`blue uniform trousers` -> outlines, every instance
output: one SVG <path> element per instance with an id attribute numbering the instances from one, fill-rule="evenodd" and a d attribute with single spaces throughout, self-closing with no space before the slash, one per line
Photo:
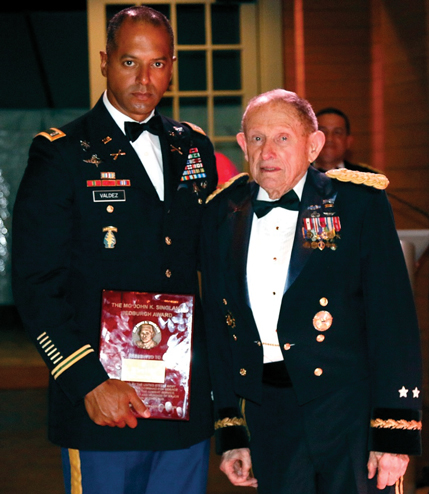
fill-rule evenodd
<path id="1" fill-rule="evenodd" d="M 62 448 L 63 470 L 66 490 L 66 494 L 204 494 L 206 489 L 210 448 L 210 440 L 206 440 L 187 449 L 163 451 L 119 451 L 115 452 L 95 451 L 82 451 Z"/>

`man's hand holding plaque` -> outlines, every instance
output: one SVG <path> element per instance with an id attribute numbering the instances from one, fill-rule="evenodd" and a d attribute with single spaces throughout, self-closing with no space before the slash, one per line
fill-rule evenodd
<path id="1" fill-rule="evenodd" d="M 124 428 L 126 425 L 134 429 L 138 423 L 136 416 L 143 418 L 150 418 L 150 412 L 139 397 L 133 387 L 122 381 L 115 379 L 108 379 L 86 395 L 85 400 L 85 406 L 89 416 L 97 425 Z"/>

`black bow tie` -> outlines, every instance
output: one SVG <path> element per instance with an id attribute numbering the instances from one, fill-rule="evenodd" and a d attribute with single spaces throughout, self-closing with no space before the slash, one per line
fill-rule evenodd
<path id="1" fill-rule="evenodd" d="M 130 122 L 125 122 L 125 133 L 129 140 L 133 142 L 138 139 L 141 134 L 145 130 L 155 135 L 161 135 L 162 131 L 162 124 L 161 119 L 158 115 L 154 115 L 149 121 L 144 123 Z"/>
<path id="2" fill-rule="evenodd" d="M 255 214 L 260 218 L 264 216 L 270 212 L 273 208 L 278 207 L 282 207 L 289 210 L 298 211 L 299 209 L 299 199 L 297 195 L 293 189 L 283 195 L 278 201 L 273 201 L 253 200 L 252 203 Z"/>

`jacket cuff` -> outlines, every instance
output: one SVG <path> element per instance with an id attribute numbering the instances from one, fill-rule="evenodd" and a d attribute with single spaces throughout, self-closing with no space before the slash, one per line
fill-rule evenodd
<path id="1" fill-rule="evenodd" d="M 218 420 L 216 420 L 215 425 L 216 453 L 221 454 L 226 451 L 241 448 L 249 448 L 249 437 L 246 422 L 237 408 L 226 408 L 218 411 Z"/>
<path id="2" fill-rule="evenodd" d="M 378 408 L 373 410 L 371 423 L 370 446 L 370 451 L 375 451 L 398 454 L 417 455 L 421 455 L 421 432 L 422 426 L 420 410 L 385 408 Z"/>

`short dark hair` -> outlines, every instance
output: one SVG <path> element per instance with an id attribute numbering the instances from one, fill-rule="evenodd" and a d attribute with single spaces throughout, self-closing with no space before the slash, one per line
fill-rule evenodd
<path id="1" fill-rule="evenodd" d="M 345 113 L 338 109 L 333 107 L 328 107 L 323 109 L 322 109 L 316 113 L 316 117 L 323 116 L 321 115 L 328 114 L 335 114 L 343 118 L 345 122 L 345 126 L 347 134 L 348 135 L 350 135 L 350 123 L 349 119 Z"/>
<path id="2" fill-rule="evenodd" d="M 173 58 L 174 52 L 174 34 L 170 23 L 167 17 L 160 12 L 147 6 L 134 6 L 122 10 L 113 16 L 108 25 L 107 32 L 106 52 L 109 54 L 117 48 L 116 36 L 124 21 L 128 19 L 134 22 L 140 22 L 149 24 L 153 26 L 165 29 L 170 39 L 170 53 Z"/>

